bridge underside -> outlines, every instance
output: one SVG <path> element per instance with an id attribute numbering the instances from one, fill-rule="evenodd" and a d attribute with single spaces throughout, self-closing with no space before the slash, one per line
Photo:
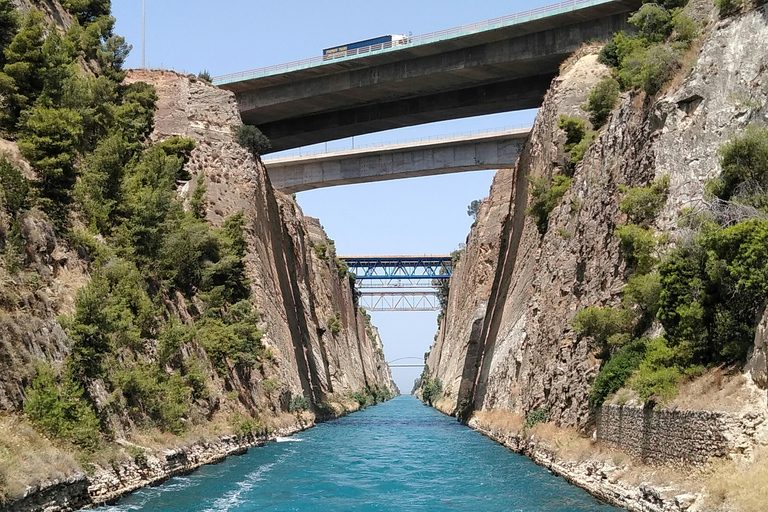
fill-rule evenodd
<path id="1" fill-rule="evenodd" d="M 244 122 L 258 126 L 270 139 L 275 151 L 372 132 L 455 118 L 538 107 L 563 61 L 587 41 L 606 40 L 618 31 L 628 29 L 627 14 L 641 5 L 641 0 L 617 0 L 519 24 L 436 42 L 275 75 L 222 84 L 221 87 L 235 92 Z"/>
<path id="2" fill-rule="evenodd" d="M 256 124 L 272 143 L 272 152 L 369 133 L 435 122 L 539 107 L 556 74 L 555 72 L 537 76 L 469 87 L 468 88 L 370 104 L 260 124 L 257 113 L 242 113 L 244 124 Z"/>
<path id="3" fill-rule="evenodd" d="M 479 136 L 443 141 L 349 151 L 311 156 L 266 160 L 265 164 L 273 186 L 287 193 L 292 193 L 324 187 L 405 178 L 479 170 L 507 168 L 515 164 L 530 130 L 523 129 L 501 135 Z"/>

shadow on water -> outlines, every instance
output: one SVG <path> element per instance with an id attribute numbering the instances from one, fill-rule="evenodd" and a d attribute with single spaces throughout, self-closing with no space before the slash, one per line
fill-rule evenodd
<path id="1" fill-rule="evenodd" d="M 189 475 L 172 479 L 162 486 L 140 490 L 114 506 L 95 509 L 101 512 L 136 511 L 148 512 L 355 511 L 441 512 L 446 511 L 496 512 L 504 511 L 547 512 L 583 512 L 620 510 L 599 503 L 584 491 L 571 485 L 523 457 L 512 452 L 409 396 L 402 396 L 391 401 L 316 427 L 294 436 L 290 442 L 272 443 L 214 466 L 206 466 Z"/>

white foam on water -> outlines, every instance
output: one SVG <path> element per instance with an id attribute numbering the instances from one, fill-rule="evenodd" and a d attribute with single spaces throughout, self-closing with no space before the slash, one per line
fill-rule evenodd
<path id="1" fill-rule="evenodd" d="M 274 440 L 279 443 L 288 442 L 300 442 L 304 440 L 298 438 L 292 437 L 278 437 Z"/>
<path id="2" fill-rule="evenodd" d="M 205 510 L 204 512 L 227 512 L 246 502 L 240 497 L 252 489 L 258 481 L 264 480 L 263 474 L 269 471 L 276 463 L 269 463 L 260 467 L 255 471 L 246 475 L 244 479 L 237 484 L 237 488 L 227 493 L 213 503 L 212 507 Z"/>

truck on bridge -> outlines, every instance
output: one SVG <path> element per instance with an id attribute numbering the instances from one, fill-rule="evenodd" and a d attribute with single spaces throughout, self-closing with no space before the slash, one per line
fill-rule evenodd
<path id="1" fill-rule="evenodd" d="M 382 36 L 328 48 L 323 49 L 323 58 L 326 60 L 345 56 L 349 54 L 366 53 L 364 48 L 370 51 L 376 51 L 384 48 L 388 48 L 400 44 L 405 44 L 408 40 L 408 36 L 404 35 L 394 35 L 390 34 Z M 354 50 L 360 50 L 356 52 L 351 52 Z"/>

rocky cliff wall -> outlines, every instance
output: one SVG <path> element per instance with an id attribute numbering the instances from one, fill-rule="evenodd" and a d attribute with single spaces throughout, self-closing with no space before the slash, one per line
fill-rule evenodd
<path id="1" fill-rule="evenodd" d="M 270 360 L 252 371 L 237 371 L 230 365 L 225 378 L 208 369 L 205 377 L 210 399 L 194 404 L 195 417 L 183 420 L 213 447 L 182 468 L 186 470 L 229 454 L 229 445 L 217 437 L 237 433 L 236 419 L 250 417 L 265 429 L 277 429 L 296 422 L 292 400 L 306 397 L 314 414 L 304 425 L 358 408 L 358 404 L 348 396 L 371 389 L 396 393 L 376 329 L 355 304 L 346 271 L 340 270 L 332 250 L 322 254 L 315 247 L 330 244 L 318 221 L 305 218 L 293 199 L 272 189 L 264 165 L 235 142 L 232 130 L 241 123 L 233 95 L 194 78 L 163 71 L 139 71 L 128 74 L 127 82 L 143 81 L 155 85 L 159 97 L 151 141 L 158 142 L 177 135 L 193 139 L 196 145 L 185 168 L 192 179 L 178 184 L 178 195 L 188 202 L 196 186 L 205 185 L 204 206 L 205 218 L 213 227 L 221 227 L 226 218 L 241 211 L 245 218 L 246 272 L 251 288 L 251 300 L 260 317 L 259 328 L 265 331 L 262 342 L 269 351 Z M 77 292 L 90 281 L 88 255 L 82 255 L 57 233 L 43 215 L 33 209 L 20 217 L 20 237 L 23 247 L 22 270 L 13 269 L 0 262 L 0 308 L 0 422 L 20 413 L 37 364 L 48 361 L 59 365 L 70 352 L 71 342 L 59 321 L 60 314 L 73 313 Z M 129 465 L 134 459 L 127 447 L 138 449 L 152 457 L 166 449 L 186 445 L 191 441 L 166 433 L 150 445 L 142 445 L 141 431 L 116 403 L 102 380 L 96 379 L 88 389 L 117 444 L 110 448 Z M 62 510 L 79 507 L 83 477 L 76 464 L 64 470 L 52 469 L 47 478 L 44 468 L 36 467 L 27 498 L 13 506 L 21 510 L 42 510 L 58 499 Z M 91 499 L 97 500 L 105 491 L 112 497 L 175 473 L 176 469 L 162 465 L 141 471 L 126 470 L 131 478 L 116 476 L 104 491 L 90 479 Z M 199 308 L 195 298 L 177 296 L 162 296 L 163 305 L 184 322 L 191 322 Z M 0 483 L 24 481 L 13 467 L 0 467 Z M 3 141 L 1 148 L 28 173 L 12 142 Z M 200 347 L 183 346 L 180 357 L 206 358 Z M 98 473 L 108 479 L 119 465 L 108 463 Z M 0 501 L 17 495 L 3 496 L 5 489 L 0 486 Z M 145 340 L 149 347 L 157 340 Z"/>
<path id="2" fill-rule="evenodd" d="M 292 394 L 311 396 L 316 403 L 333 394 L 345 394 L 376 386 L 394 389 L 383 355 L 380 339 L 370 339 L 366 332 L 364 320 L 353 303 L 351 289 L 345 272 L 340 276 L 332 254 L 322 259 L 312 247 L 329 242 L 316 220 L 306 219 L 293 199 L 271 189 L 264 165 L 247 153 L 234 139 L 232 130 L 241 124 L 234 95 L 193 78 L 166 71 L 135 71 L 131 72 L 127 80 L 151 83 L 156 87 L 159 99 L 152 140 L 163 140 L 177 135 L 194 139 L 198 143 L 186 167 L 193 178 L 179 192 L 190 197 L 200 174 L 204 174 L 206 219 L 218 228 L 229 215 L 242 211 L 247 219 L 245 230 L 248 246 L 246 265 L 253 293 L 253 301 L 268 328 L 263 341 L 276 353 L 281 381 L 287 384 Z M 341 330 L 331 329 L 328 324 L 339 318 Z"/>
<path id="3" fill-rule="evenodd" d="M 538 408 L 547 408 L 550 419 L 564 425 L 584 428 L 594 420 L 588 405 L 587 394 L 599 367 L 585 340 L 578 339 L 572 328 L 575 313 L 586 306 L 617 306 L 628 274 L 614 230 L 627 219 L 619 210 L 620 186 L 639 187 L 660 176 L 670 175 L 670 196 L 654 227 L 675 236 L 680 208 L 703 204 L 705 183 L 719 173 L 718 148 L 750 123 L 767 124 L 768 68 L 764 52 L 753 52 L 768 35 L 768 19 L 763 8 L 739 16 L 710 22 L 700 52 L 688 55 L 692 67 L 673 80 L 657 98 L 624 94 L 610 119 L 575 170 L 571 187 L 551 213 L 547 232 L 541 236 L 532 218 L 524 214 L 529 196 L 527 178 L 551 177 L 561 165 L 564 133 L 556 124 L 562 114 L 587 119 L 580 107 L 591 88 L 607 71 L 588 48 L 567 63 L 547 94 L 526 147 L 514 169 L 500 171 L 479 214 L 453 278 L 446 316 L 428 358 L 429 368 L 444 382 L 444 397 L 437 402 L 440 409 L 466 417 L 467 410 L 504 409 L 523 414 Z M 756 351 L 756 375 L 764 373 L 763 343 Z M 708 1 L 695 3 L 701 17 L 711 16 L 713 7 Z"/>

